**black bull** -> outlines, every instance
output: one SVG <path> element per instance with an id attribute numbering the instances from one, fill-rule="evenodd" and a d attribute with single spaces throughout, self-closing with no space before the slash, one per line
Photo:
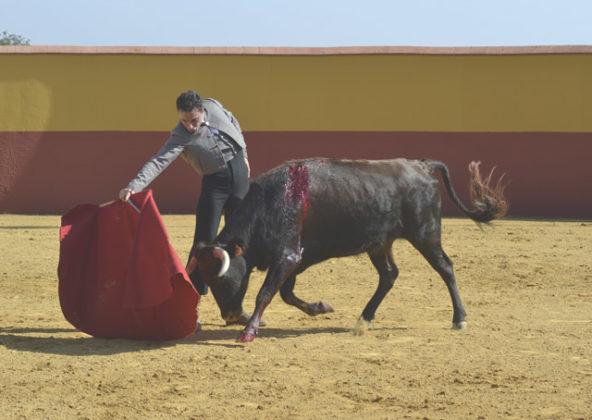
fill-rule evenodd
<path id="1" fill-rule="evenodd" d="M 405 238 L 420 252 L 443 279 L 450 293 L 453 309 L 453 328 L 461 329 L 466 326 L 466 313 L 460 298 L 451 261 L 441 248 L 441 202 L 439 182 L 433 171 L 439 170 L 449 196 L 465 215 L 477 222 L 487 222 L 505 215 L 507 205 L 500 182 L 491 187 L 491 174 L 483 180 L 479 173 L 479 163 L 469 164 L 472 211 L 463 205 L 452 188 L 447 167 L 439 161 L 398 159 L 377 161 L 321 159 L 317 158 L 286 163 L 264 174 L 252 182 L 248 194 L 212 244 L 201 244 L 194 249 L 187 269 L 189 273 L 197 267 L 210 288 L 226 322 L 247 323 L 238 341 L 248 342 L 256 338 L 263 311 L 279 289 L 283 300 L 310 315 L 332 312 L 333 308 L 325 302 L 307 303 L 293 294 L 296 276 L 310 266 L 331 258 L 349 256 L 367 252 L 379 275 L 378 288 L 363 311 L 354 332 L 360 334 L 367 329 L 380 303 L 394 284 L 399 272 L 392 256 L 392 244 L 396 238 Z M 257 297 L 253 314 L 250 318 L 241 306 L 253 268 L 269 270 Z"/>

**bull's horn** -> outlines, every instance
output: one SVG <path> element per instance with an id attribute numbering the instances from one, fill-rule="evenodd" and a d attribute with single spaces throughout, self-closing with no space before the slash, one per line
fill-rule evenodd
<path id="1" fill-rule="evenodd" d="M 215 248 L 214 249 L 214 256 L 219 259 L 220 259 L 222 264 L 220 269 L 217 275 L 217 277 L 221 277 L 229 270 L 230 259 L 228 254 L 223 248 L 217 247 Z"/>

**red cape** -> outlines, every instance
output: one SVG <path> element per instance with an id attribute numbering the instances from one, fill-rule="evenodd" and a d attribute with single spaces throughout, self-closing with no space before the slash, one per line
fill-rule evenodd
<path id="1" fill-rule="evenodd" d="M 58 270 L 60 303 L 65 318 L 78 329 L 95 337 L 164 340 L 182 338 L 194 332 L 197 326 L 199 295 L 191 283 L 179 258 L 171 245 L 151 191 L 147 190 L 132 196 L 131 200 L 140 213 L 131 204 L 118 201 L 103 207 L 95 205 L 79 205 L 63 216 L 60 232 L 60 256 Z"/>

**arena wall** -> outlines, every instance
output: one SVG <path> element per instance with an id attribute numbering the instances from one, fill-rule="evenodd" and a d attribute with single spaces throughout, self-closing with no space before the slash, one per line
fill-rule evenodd
<path id="1" fill-rule="evenodd" d="M 177 119 L 174 100 L 179 92 L 191 88 L 219 100 L 239 118 L 247 143 L 254 177 L 286 160 L 313 156 L 379 159 L 397 157 L 441 159 L 449 165 L 458 194 L 467 201 L 468 164 L 472 160 L 481 160 L 483 169 L 504 173 L 513 217 L 586 218 L 592 217 L 592 170 L 588 162 L 592 152 L 592 47 L 440 48 L 138 48 L 0 47 L 0 212 L 60 214 L 78 203 L 100 203 L 114 199 L 145 161 L 158 151 Z M 199 177 L 179 158 L 151 186 L 162 213 L 193 213 L 199 191 Z M 460 215 L 447 198 L 442 199 L 447 216 Z"/>

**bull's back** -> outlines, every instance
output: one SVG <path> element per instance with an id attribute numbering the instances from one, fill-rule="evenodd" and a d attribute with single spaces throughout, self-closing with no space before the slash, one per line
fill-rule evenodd
<path id="1" fill-rule="evenodd" d="M 409 218 L 408 213 L 413 213 L 417 195 L 429 195 L 438 190 L 437 181 L 425 168 L 421 162 L 401 159 L 374 161 L 328 160 L 306 160 L 303 164 L 307 167 L 310 199 L 307 213 L 303 223 L 302 239 L 304 246 L 314 246 L 328 257 L 356 254 L 384 244 L 404 235 L 405 225 Z"/>

